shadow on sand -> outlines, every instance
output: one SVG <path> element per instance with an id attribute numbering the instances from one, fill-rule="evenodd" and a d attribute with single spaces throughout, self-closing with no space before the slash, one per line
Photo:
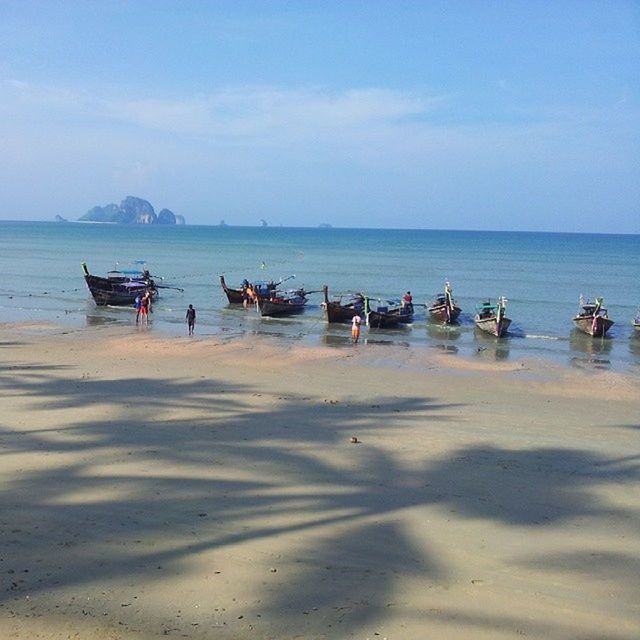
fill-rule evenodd
<path id="1" fill-rule="evenodd" d="M 603 487 L 640 480 L 640 460 L 634 457 L 609 459 L 581 449 L 534 448 L 521 450 L 471 446 L 408 467 L 376 444 L 376 433 L 394 424 L 449 422 L 456 405 L 443 405 L 431 398 L 379 399 L 376 404 L 330 403 L 317 396 L 264 397 L 264 412 L 247 411 L 247 396 L 261 397 L 259 388 L 231 386 L 219 379 L 184 380 L 152 379 L 95 380 L 53 376 L 47 367 L 34 364 L 21 367 L 5 364 L 0 371 L 0 389 L 5 396 L 22 397 L 35 413 L 103 406 L 108 419 L 61 424 L 57 429 L 19 428 L 5 423 L 0 430 L 1 457 L 36 451 L 51 461 L 44 470 L 19 472 L 0 489 L 2 567 L 5 574 L 0 595 L 3 608 L 28 595 L 49 594 L 122 577 L 135 584 L 166 580 L 187 568 L 200 551 L 236 549 L 244 542 L 298 535 L 290 557 L 279 561 L 297 568 L 273 590 L 265 586 L 257 609 L 267 618 L 278 615 L 283 628 L 310 636 L 339 627 L 342 637 L 374 624 L 393 600 L 398 577 L 413 576 L 437 584 L 447 579 L 451 568 L 430 549 L 428 526 L 420 543 L 404 527 L 402 513 L 409 509 L 436 507 L 456 514 L 458 521 L 482 519 L 520 528 L 550 527 L 573 518 L 620 518 L 638 525 L 638 511 L 608 503 Z M 548 621 L 543 625 L 516 619 L 497 619 L 459 610 L 452 619 L 440 612 L 414 611 L 441 624 L 466 624 L 472 631 L 521 626 L 550 637 L 572 636 L 570 622 Z M 348 466 L 316 453 L 345 447 L 354 428 L 368 443 L 352 447 Z M 597 567 L 615 574 L 628 558 L 601 554 Z M 229 480 L 224 472 L 229 468 L 248 470 L 245 479 Z M 553 558 L 529 558 L 521 562 L 543 567 L 553 564 Z M 585 558 L 577 552 L 568 560 L 589 574 Z M 79 604 L 66 604 L 68 615 L 84 615 Z M 325 535 L 324 527 L 340 524 L 340 536 Z M 174 629 L 189 631 L 188 623 L 173 623 Z M 200 418 L 181 419 L 195 412 Z M 164 468 L 181 469 L 166 475 Z"/>

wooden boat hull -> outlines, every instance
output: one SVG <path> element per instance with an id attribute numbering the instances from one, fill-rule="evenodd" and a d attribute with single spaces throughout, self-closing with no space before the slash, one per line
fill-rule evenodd
<path id="1" fill-rule="evenodd" d="M 382 311 L 380 307 L 371 310 L 370 299 L 365 297 L 364 311 L 367 324 L 370 328 L 380 329 L 389 328 L 394 328 L 408 324 L 413 322 L 413 305 L 398 307 L 389 310 L 385 307 Z"/>
<path id="2" fill-rule="evenodd" d="M 503 337 L 506 333 L 511 323 L 511 319 L 504 317 L 498 323 L 495 317 L 483 318 L 475 317 L 475 324 L 479 329 L 497 337 Z"/>
<path id="3" fill-rule="evenodd" d="M 243 304 L 245 297 L 245 295 L 241 289 L 234 289 L 227 286 L 224 276 L 220 274 L 220 282 L 223 290 L 230 304 Z"/>
<path id="4" fill-rule="evenodd" d="M 228 286 L 223 275 L 220 275 L 220 283 L 225 294 L 230 304 L 244 304 L 248 298 L 246 292 L 242 289 L 235 289 Z M 276 284 L 272 283 L 265 283 L 261 281 L 260 283 L 252 283 L 254 294 L 257 298 L 267 298 L 272 295 L 276 290 Z"/>
<path id="5" fill-rule="evenodd" d="M 615 322 L 602 316 L 576 316 L 573 320 L 575 326 L 579 330 L 594 337 L 601 337 L 605 335 L 614 323 Z"/>
<path id="6" fill-rule="evenodd" d="M 146 280 L 122 277 L 107 278 L 90 274 L 86 264 L 82 264 L 86 284 L 97 306 L 133 306 L 138 295 L 142 295 L 145 291 L 150 290 L 153 300 L 157 297 L 158 291 L 152 279 Z"/>
<path id="7" fill-rule="evenodd" d="M 446 304 L 441 304 L 437 305 L 434 305 L 428 309 L 431 320 L 439 323 L 450 324 L 456 323 L 461 311 L 461 309 L 456 305 L 448 308 Z"/>
<path id="8" fill-rule="evenodd" d="M 139 286 L 127 286 L 126 283 L 112 282 L 106 278 L 90 275 L 85 275 L 85 281 L 96 305 L 99 306 L 132 306 L 137 296 L 144 293 L 147 287 L 143 284 Z"/>
<path id="9" fill-rule="evenodd" d="M 257 303 L 258 309 L 262 317 L 270 317 L 294 315 L 303 312 L 307 301 L 305 297 L 302 302 L 286 301 L 278 301 L 263 299 L 259 299 Z"/>
<path id="10" fill-rule="evenodd" d="M 384 313 L 376 311 L 370 311 L 368 315 L 367 323 L 370 328 L 381 329 L 388 329 L 400 327 L 413 321 L 413 313 L 406 313 L 402 314 L 393 312 L 391 313 Z"/>
<path id="11" fill-rule="evenodd" d="M 328 287 L 324 285 L 323 290 L 324 298 L 323 305 L 325 318 L 328 323 L 351 323 L 354 316 L 358 315 L 359 316 L 364 317 L 364 307 L 356 308 L 354 303 L 343 305 L 338 302 L 332 301 L 329 300 L 328 291 Z"/>
<path id="12" fill-rule="evenodd" d="M 634 330 L 635 328 L 636 335 L 640 335 L 640 322 L 634 322 L 633 324 Z"/>

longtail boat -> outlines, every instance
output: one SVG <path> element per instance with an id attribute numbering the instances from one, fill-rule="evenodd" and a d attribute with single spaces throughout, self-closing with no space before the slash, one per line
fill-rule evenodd
<path id="1" fill-rule="evenodd" d="M 608 331 L 615 322 L 608 318 L 608 311 L 603 306 L 603 298 L 599 297 L 593 302 L 586 301 L 580 295 L 580 310 L 577 315 L 573 318 L 574 325 L 581 331 L 595 337 L 604 337 Z"/>
<path id="2" fill-rule="evenodd" d="M 351 323 L 353 317 L 357 315 L 364 317 L 364 297 L 361 293 L 347 294 L 345 301 L 341 295 L 337 300 L 330 300 L 328 293 L 328 286 L 324 284 L 323 289 L 324 300 L 322 304 L 324 311 L 327 323 Z"/>
<path id="3" fill-rule="evenodd" d="M 272 281 L 259 281 L 249 282 L 246 278 L 239 288 L 231 288 L 226 283 L 224 275 L 219 275 L 220 283 L 225 294 L 230 304 L 243 304 L 245 301 L 254 303 L 257 298 L 268 298 L 276 292 L 277 287 L 287 280 L 296 277 L 292 275 L 282 279 L 275 283 Z"/>
<path id="4" fill-rule="evenodd" d="M 501 296 L 494 304 L 489 301 L 476 305 L 475 325 L 481 330 L 489 333 L 497 337 L 501 337 L 505 335 L 511 323 L 511 319 L 506 317 L 506 305 L 507 299 Z"/>
<path id="5" fill-rule="evenodd" d="M 431 319 L 437 322 L 448 324 L 455 323 L 462 310 L 456 304 L 453 298 L 451 288 L 449 282 L 445 282 L 444 293 L 437 294 L 428 309 Z"/>
<path id="6" fill-rule="evenodd" d="M 256 303 L 259 313 L 263 316 L 286 316 L 301 313 L 304 309 L 307 302 L 307 298 L 303 289 L 298 289 L 280 293 L 275 292 L 269 297 L 259 297 Z"/>
<path id="7" fill-rule="evenodd" d="M 402 304 L 389 302 L 385 305 L 376 305 L 375 309 L 372 306 L 372 301 L 369 297 L 365 297 L 365 315 L 367 326 L 371 328 L 396 328 L 413 322 L 414 309 L 412 304 Z"/>
<path id="8" fill-rule="evenodd" d="M 133 305 L 137 296 L 148 290 L 154 299 L 158 296 L 158 288 L 148 270 L 136 271 L 127 271 L 113 270 L 108 272 L 107 277 L 91 275 L 85 262 L 82 267 L 86 284 L 97 306 L 126 306 Z"/>
<path id="9" fill-rule="evenodd" d="M 224 275 L 219 275 L 220 283 L 224 292 L 225 293 L 230 304 L 242 304 L 246 298 L 246 288 L 243 286 L 242 288 L 236 289 L 228 287 L 225 280 Z"/>
<path id="10" fill-rule="evenodd" d="M 639 309 L 634 319 L 633 324 L 634 328 L 636 332 L 636 335 L 640 335 L 640 309 Z"/>

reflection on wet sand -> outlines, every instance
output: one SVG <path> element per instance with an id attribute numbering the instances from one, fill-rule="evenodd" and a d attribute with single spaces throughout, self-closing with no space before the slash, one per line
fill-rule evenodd
<path id="1" fill-rule="evenodd" d="M 368 327 L 363 336 L 365 344 L 381 344 L 405 346 L 409 345 L 407 339 L 411 332 L 411 324 L 403 324 L 397 326 L 392 329 L 376 328 Z"/>
<path id="2" fill-rule="evenodd" d="M 500 338 L 491 335 L 475 327 L 474 332 L 475 341 L 478 345 L 476 352 L 476 357 L 486 358 L 488 357 L 500 361 L 508 359 L 510 354 L 509 341 L 508 335 Z"/>
<path id="3" fill-rule="evenodd" d="M 606 337 L 594 337 L 577 330 L 573 330 L 570 335 L 570 345 L 572 350 L 589 355 L 605 355 L 611 352 L 613 344 L 613 339 Z"/>
<path id="4" fill-rule="evenodd" d="M 629 349 L 631 353 L 639 357 L 640 357 L 640 331 L 635 330 L 635 334 L 630 337 L 629 344 Z"/>
<path id="5" fill-rule="evenodd" d="M 452 341 L 460 339 L 462 332 L 460 327 L 458 324 L 454 325 L 438 324 L 430 322 L 427 322 L 426 327 L 427 332 L 430 337 L 437 340 L 441 340 Z"/>
<path id="6" fill-rule="evenodd" d="M 599 337 L 595 338 L 575 329 L 570 333 L 570 345 L 572 352 L 584 353 L 587 357 L 575 356 L 570 357 L 570 364 L 575 367 L 580 368 L 585 368 L 608 369 L 612 366 L 608 356 L 612 349 L 613 343 L 612 339 L 607 337 Z"/>
<path id="7" fill-rule="evenodd" d="M 460 351 L 458 347 L 449 343 L 459 340 L 463 333 L 459 323 L 451 324 L 440 323 L 432 321 L 428 318 L 426 324 L 426 330 L 428 337 L 437 342 L 431 346 L 436 349 L 448 354 L 456 354 Z"/>
<path id="8" fill-rule="evenodd" d="M 116 324 L 130 324 L 131 322 L 135 323 L 135 315 L 131 314 L 128 309 L 126 315 L 114 309 L 112 313 L 110 313 L 111 309 L 96 309 L 94 313 L 87 313 L 86 318 L 86 325 L 94 327 L 109 326 Z"/>
<path id="9" fill-rule="evenodd" d="M 346 330 L 344 333 L 330 333 L 326 330 L 321 336 L 321 341 L 323 345 L 330 347 L 343 347 L 352 345 L 353 343 L 350 330 Z"/>
<path id="10" fill-rule="evenodd" d="M 433 348 L 437 349 L 445 353 L 450 354 L 456 354 L 460 351 L 456 345 L 444 344 L 436 344 Z"/>
<path id="11" fill-rule="evenodd" d="M 406 341 L 396 341 L 389 339 L 381 339 L 376 336 L 369 336 L 364 339 L 364 344 L 387 345 L 392 345 L 404 347 L 408 348 L 411 345 Z"/>

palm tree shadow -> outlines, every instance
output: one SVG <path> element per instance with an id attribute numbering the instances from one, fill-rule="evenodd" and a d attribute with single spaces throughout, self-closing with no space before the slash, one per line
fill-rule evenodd
<path id="1" fill-rule="evenodd" d="M 607 550 L 586 549 L 536 556 L 517 561 L 520 566 L 531 568 L 549 574 L 581 575 L 585 579 L 599 582 L 607 592 L 615 589 L 617 599 L 628 600 L 631 605 L 637 604 L 640 594 L 638 583 L 638 575 L 640 575 L 640 559 L 635 555 Z"/>
<path id="2" fill-rule="evenodd" d="M 497 447 L 470 447 L 459 450 L 449 457 L 437 461 L 425 470 L 425 481 L 437 494 L 433 499 L 469 518 L 488 519 L 514 526 L 529 526 L 551 524 L 577 517 L 605 517 L 617 513 L 625 513 L 625 509 L 617 509 L 595 494 L 593 489 L 601 484 L 634 483 L 640 478 L 640 455 L 616 459 L 609 459 L 585 450 L 544 448 L 521 450 L 510 450 Z"/>
<path id="3" fill-rule="evenodd" d="M 264 611 L 269 619 L 278 621 L 273 633 L 284 627 L 304 635 L 317 633 L 322 626 L 329 634 L 332 627 L 336 636 L 353 629 L 363 630 L 381 617 L 386 608 L 393 605 L 391 598 L 399 576 L 423 579 L 426 575 L 435 582 L 446 578 L 448 574 L 445 566 L 422 548 L 418 548 L 399 523 L 358 524 L 338 537 L 322 540 L 311 548 L 307 545 L 297 551 L 295 563 L 285 584 L 281 584 L 266 604 Z"/>
<path id="4" fill-rule="evenodd" d="M 92 584 L 115 580 L 156 581 L 166 579 L 160 567 L 187 573 L 194 553 L 219 552 L 240 545 L 297 536 L 295 568 L 276 592 L 265 586 L 260 608 L 272 619 L 278 617 L 293 628 L 317 634 L 327 623 L 339 625 L 341 634 L 353 633 L 378 619 L 400 581 L 414 576 L 433 581 L 445 579 L 451 568 L 436 558 L 427 535 L 419 546 L 405 528 L 403 512 L 429 507 L 455 511 L 459 519 L 482 519 L 513 527 L 533 529 L 561 523 L 573 517 L 624 518 L 637 524 L 639 512 L 611 505 L 596 489 L 613 484 L 638 482 L 638 458 L 609 459 L 584 450 L 546 448 L 513 450 L 497 447 L 470 446 L 408 466 L 387 447 L 377 444 L 376 433 L 439 421 L 451 421 L 452 406 L 427 398 L 380 398 L 375 405 L 357 402 L 328 405 L 319 396 L 264 397 L 264 405 L 249 404 L 246 397 L 260 397 L 261 389 L 211 379 L 185 380 L 160 379 L 88 380 L 60 376 L 36 366 L 3 379 L 4 390 L 24 400 L 32 412 L 84 409 L 99 404 L 105 407 L 104 418 L 58 425 L 57 429 L 3 427 L 0 432 L 3 456 L 10 457 L 37 451 L 52 463 L 24 469 L 0 488 L 0 542 L 22 577 L 0 595 L 0 603 L 23 593 L 46 595 L 60 589 L 82 591 Z M 367 445 L 355 445 L 344 451 L 355 424 L 366 436 Z M 493 622 L 477 619 L 478 628 Z"/>

